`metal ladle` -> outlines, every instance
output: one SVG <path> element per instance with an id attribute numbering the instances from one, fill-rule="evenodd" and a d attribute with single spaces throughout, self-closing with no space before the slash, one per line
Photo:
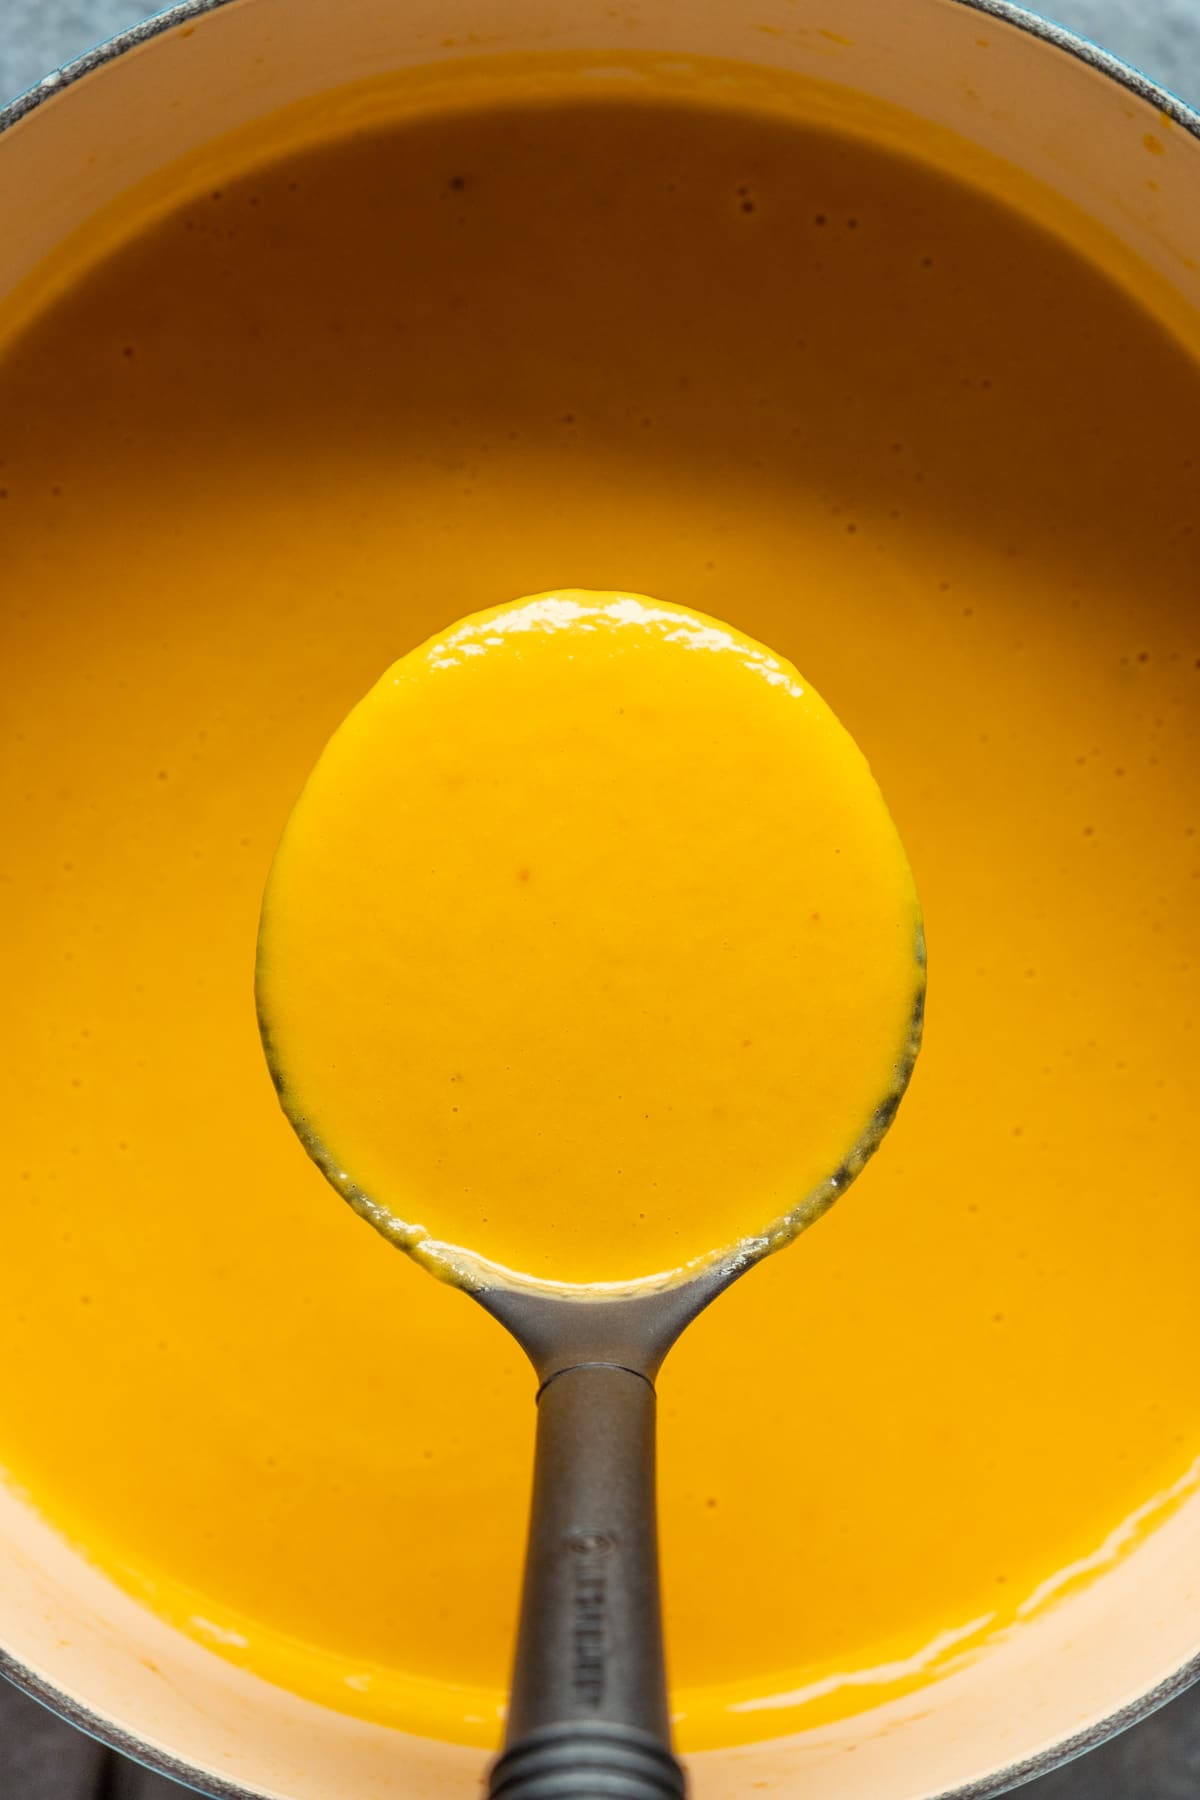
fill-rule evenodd
<path id="1" fill-rule="evenodd" d="M 758 1261 L 788 1243 L 832 1205 L 877 1148 L 898 1107 L 919 1047 L 924 1001 L 924 951 L 918 927 L 909 1033 L 886 1094 L 842 1163 L 795 1209 L 759 1235 L 743 1239 L 672 1276 L 597 1290 L 509 1275 L 472 1255 L 433 1267 L 463 1289 L 515 1337 L 536 1371 L 538 1416 L 531 1518 L 504 1749 L 489 1770 L 489 1800 L 683 1800 L 686 1779 L 672 1749 L 661 1610 L 656 1515 L 655 1454 L 656 1377 L 669 1350 L 689 1323 Z M 280 1072 L 260 987 L 260 1026 L 284 1109 L 310 1154 L 345 1199 L 392 1242 L 413 1250 L 412 1228 L 402 1226 L 315 1137 Z"/>

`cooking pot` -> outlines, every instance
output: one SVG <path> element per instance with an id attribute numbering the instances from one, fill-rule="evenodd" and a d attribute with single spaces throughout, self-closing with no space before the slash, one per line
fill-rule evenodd
<path id="1" fill-rule="evenodd" d="M 632 48 L 670 56 L 677 84 L 687 87 L 690 58 L 717 57 L 773 67 L 819 83 L 835 113 L 915 118 L 961 169 L 977 158 L 1001 158 L 1031 198 L 1069 203 L 1122 254 L 1154 271 L 1168 317 L 1200 309 L 1200 117 L 1106 54 L 1000 0 L 641 0 L 306 0 L 193 0 L 153 19 L 45 81 L 0 115 L 0 294 L 9 293 L 109 200 L 220 136 L 323 93 L 409 66 L 434 65 L 450 76 L 458 59 L 514 50 L 594 52 L 597 72 L 617 83 Z M 1200 1490 L 1140 1539 L 1130 1524 L 1128 1546 L 1016 1629 L 913 1694 L 795 1736 L 690 1758 L 695 1800 L 731 1800 L 750 1791 L 838 1800 L 984 1800 L 1085 1749 L 1153 1709 L 1200 1675 Z M 0 1487 L 0 1665 L 22 1687 L 115 1748 L 210 1795 L 306 1800 L 447 1800 L 476 1792 L 480 1755 L 337 1714 L 271 1686 L 177 1633 L 118 1590 L 42 1522 L 19 1494 Z M 1146 180 L 1146 150 L 1154 154 L 1154 184 Z"/>

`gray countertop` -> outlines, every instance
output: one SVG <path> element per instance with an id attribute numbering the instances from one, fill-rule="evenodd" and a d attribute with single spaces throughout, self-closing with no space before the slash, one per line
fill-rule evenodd
<path id="1" fill-rule="evenodd" d="M 0 1680 L 0 1800 L 170 1800 L 182 1791 L 94 1744 Z M 1022 1791 L 1031 1800 L 1196 1800 L 1200 1793 L 1200 1686 L 1138 1726 L 1074 1764 L 1034 1782 Z M 1057 19 L 1117 52 L 1193 104 L 1200 104 L 1200 0 L 1056 0 L 1048 9 Z M 151 9 L 132 0 L 0 0 L 0 101 L 24 89 L 49 70 L 144 16 Z"/>

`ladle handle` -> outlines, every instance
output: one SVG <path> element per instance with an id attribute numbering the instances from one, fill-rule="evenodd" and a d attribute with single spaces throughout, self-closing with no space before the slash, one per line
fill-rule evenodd
<path id="1" fill-rule="evenodd" d="M 490 1770 L 489 1800 L 684 1800 L 684 1774 L 671 1749 L 659 1582 L 655 1484 L 655 1391 L 646 1377 L 611 1363 L 582 1363 L 552 1376 L 539 1395 L 536 1457 L 529 1538 L 505 1749 Z"/>

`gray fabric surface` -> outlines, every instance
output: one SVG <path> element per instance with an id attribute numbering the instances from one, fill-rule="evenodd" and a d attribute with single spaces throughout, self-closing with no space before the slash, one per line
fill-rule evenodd
<path id="1" fill-rule="evenodd" d="M 1042 12 L 1124 58 L 1192 104 L 1200 108 L 1200 0 L 1046 0 L 1041 6 L 1022 0 L 1032 10 Z"/>
<path id="2" fill-rule="evenodd" d="M 7 99 L 31 85 L 46 73 L 157 10 L 136 0 L 0 0 L 0 99 Z"/>
<path id="3" fill-rule="evenodd" d="M 182 1790 L 101 1749 L 0 1680 L 0 1800 L 182 1800 Z M 1195 1689 L 1141 1725 L 1074 1764 L 1024 1788 L 1028 1800 L 1196 1800 L 1200 1793 L 1200 1689 Z M 1194 104 L 1200 104 L 1200 0 L 1055 0 L 1045 11 L 1112 49 Z M 0 0 L 0 99 L 19 92 L 49 70 L 138 19 L 150 10 L 133 0 Z"/>

